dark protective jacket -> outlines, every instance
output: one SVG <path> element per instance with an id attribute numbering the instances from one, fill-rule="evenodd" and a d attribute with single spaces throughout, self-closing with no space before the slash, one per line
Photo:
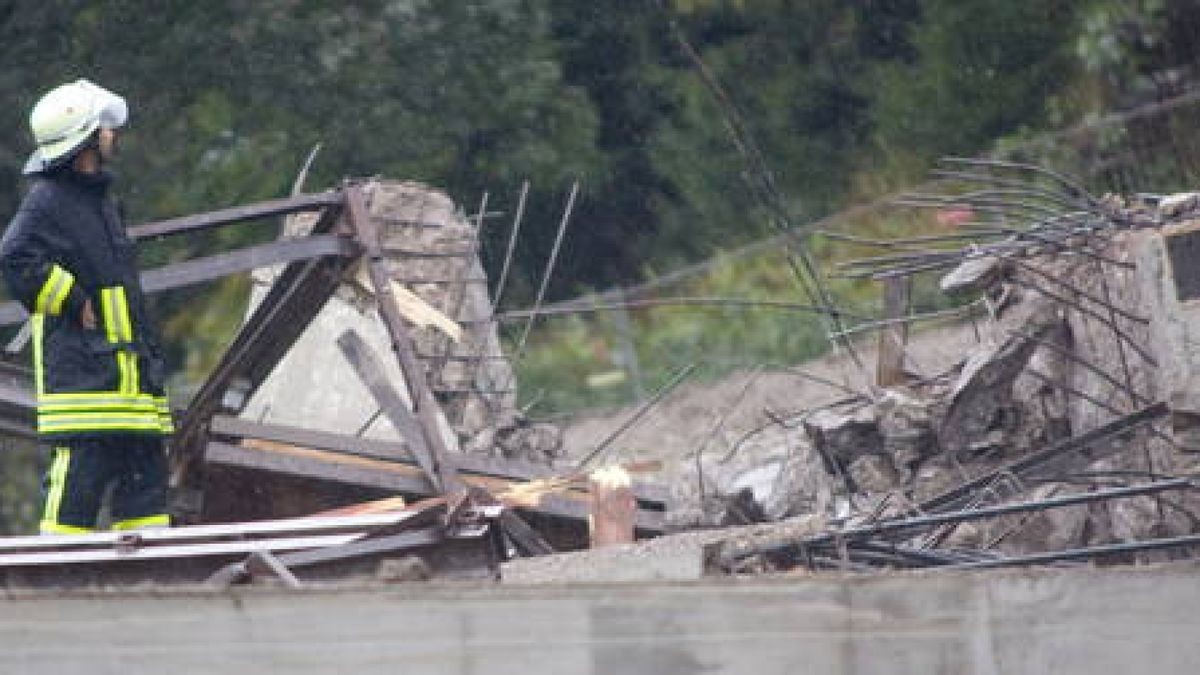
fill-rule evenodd
<path id="1" fill-rule="evenodd" d="M 89 437 L 128 433 L 167 434 L 173 431 L 163 387 L 164 367 L 160 344 L 147 315 L 136 264 L 136 251 L 107 192 L 111 178 L 106 174 L 82 174 L 66 169 L 37 176 L 0 242 L 0 267 L 12 293 L 31 314 L 33 360 L 37 401 L 38 433 L 44 438 Z M 81 325 L 81 309 L 90 298 L 98 324 L 94 330 Z"/>

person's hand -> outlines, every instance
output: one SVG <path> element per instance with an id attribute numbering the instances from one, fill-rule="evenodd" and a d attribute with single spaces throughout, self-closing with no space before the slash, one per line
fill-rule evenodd
<path id="1" fill-rule="evenodd" d="M 87 299 L 80 313 L 80 323 L 83 328 L 91 330 L 97 327 L 96 317 L 90 299 Z"/>

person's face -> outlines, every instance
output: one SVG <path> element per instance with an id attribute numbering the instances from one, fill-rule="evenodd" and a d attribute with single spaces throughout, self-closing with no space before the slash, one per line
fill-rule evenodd
<path id="1" fill-rule="evenodd" d="M 100 128 L 99 132 L 98 141 L 98 147 L 101 158 L 105 161 L 109 161 L 115 157 L 117 150 L 119 134 L 117 129 Z"/>

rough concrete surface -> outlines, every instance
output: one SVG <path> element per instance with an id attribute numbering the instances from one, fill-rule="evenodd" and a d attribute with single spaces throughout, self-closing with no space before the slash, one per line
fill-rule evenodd
<path id="1" fill-rule="evenodd" d="M 0 643 L 8 673 L 251 673 L 384 672 L 506 675 L 520 673 L 653 675 L 683 673 L 720 673 L 858 675 L 990 675 L 1006 673 L 1073 675 L 1117 673 L 1192 674 L 1200 668 L 1198 573 L 1192 566 L 1169 568 L 803 578 L 685 584 L 506 587 L 436 587 L 410 585 L 292 592 L 269 590 L 234 593 L 173 592 L 9 597 L 0 603 Z"/>
<path id="2" fill-rule="evenodd" d="M 721 543 L 728 546 L 753 546 L 767 541 L 786 540 L 790 541 L 819 532 L 827 524 L 819 515 L 778 522 L 677 533 L 629 544 L 513 560 L 502 565 L 501 576 L 503 582 L 511 584 L 543 584 L 608 583 L 699 580 L 705 574 L 704 551 L 707 545 Z"/>

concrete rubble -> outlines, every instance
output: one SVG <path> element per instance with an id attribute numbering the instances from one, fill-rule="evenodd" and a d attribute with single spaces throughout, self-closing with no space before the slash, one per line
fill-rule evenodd
<path id="1" fill-rule="evenodd" d="M 289 202 L 250 209 L 291 214 L 275 249 L 288 265 L 260 270 L 245 327 L 183 421 L 181 436 L 203 470 L 187 474 L 214 500 L 197 512 L 220 528 L 178 529 L 165 538 L 0 542 L 0 557 L 18 566 L 71 560 L 112 566 L 115 546 L 127 561 L 170 557 L 185 577 L 202 568 L 220 585 L 261 581 L 294 586 L 353 567 L 389 584 L 459 575 L 525 581 L 685 580 L 714 575 L 804 571 L 983 567 L 1097 559 L 1144 562 L 1174 559 L 1200 543 L 1200 497 L 1193 482 L 1200 453 L 1200 303 L 1200 199 L 1194 194 L 1139 201 L 1086 199 L 1063 187 L 1091 219 L 1085 228 L 1038 228 L 994 242 L 913 254 L 897 264 L 937 260 L 943 302 L 962 317 L 958 341 L 936 336 L 923 354 L 916 342 L 878 348 L 902 350 L 899 369 L 872 382 L 867 370 L 817 375 L 794 368 L 735 376 L 734 389 L 767 391 L 753 415 L 725 424 L 734 409 L 700 384 L 661 403 L 686 421 L 674 429 L 652 428 L 646 444 L 609 437 L 621 480 L 609 484 L 580 456 L 597 447 L 552 424 L 527 419 L 517 407 L 515 375 L 501 345 L 478 249 L 478 227 L 443 194 L 419 184 L 371 180 L 301 199 L 320 207 L 309 213 Z M 816 384 L 837 392 L 809 405 L 795 405 L 797 391 Z M 288 244 L 340 240 L 318 260 Z M 302 316 L 305 326 L 288 334 L 263 316 Z M 236 558 L 214 572 L 202 558 L 217 549 Z M 321 539 L 320 547 L 300 551 L 303 531 Z M 891 278 L 888 256 L 869 260 Z M 688 440 L 681 451 L 667 452 L 674 435 Z M 880 325 L 912 322 L 917 317 L 892 315 Z M 233 223 L 244 208 L 208 220 Z M 200 227 L 190 220 L 157 228 Z M 656 448 L 644 456 L 626 448 Z"/>
<path id="2" fill-rule="evenodd" d="M 462 212 L 445 193 L 417 183 L 374 179 L 362 185 L 369 210 L 380 227 L 387 263 L 397 284 L 423 302 L 434 319 L 413 334 L 416 350 L 426 364 L 430 382 L 452 431 L 454 445 L 472 453 L 547 463 L 561 453 L 561 433 L 553 425 L 530 422 L 516 408 L 516 380 L 502 350 L 479 254 L 478 223 Z M 329 347 L 341 332 L 353 328 L 381 355 L 390 352 L 389 337 L 376 317 L 374 294 L 362 271 L 354 271 L 240 413 L 244 418 L 389 439 L 398 434 L 344 359 L 330 358 Z M 300 214 L 287 218 L 281 238 L 306 237 L 315 222 L 316 214 Z M 255 271 L 249 316 L 279 273 L 278 267 Z M 385 365 L 389 382 L 403 382 L 403 376 L 390 358 Z"/>
<path id="3" fill-rule="evenodd" d="M 976 322 L 976 343 L 957 354 L 943 354 L 943 371 L 849 401 L 795 413 L 759 433 L 732 461 L 697 460 L 700 473 L 677 478 L 675 524 L 682 529 L 811 516 L 814 512 L 849 523 L 903 517 L 917 505 L 971 478 L 993 471 L 1165 399 L 1169 407 L 1168 425 L 1143 425 L 1095 443 L 1069 461 L 1067 469 L 1014 488 L 1010 500 L 1037 502 L 1139 479 L 1194 475 L 1200 435 L 1200 359 L 1193 346 L 1200 341 L 1200 308 L 1189 300 L 1200 295 L 1199 275 L 1181 267 L 1178 250 L 1200 235 L 1200 197 L 1189 193 L 1163 198 L 1155 207 L 1108 198 L 1105 205 L 1150 223 L 1015 260 L 986 256 L 970 258 L 942 277 L 940 288 L 960 302 L 978 297 L 987 313 Z M 1157 537 L 1190 536 L 1200 527 L 1200 501 L 1194 489 L 1168 495 L 1140 496 L 957 524 L 942 531 L 936 542 L 941 549 L 984 549 L 1008 556 L 1137 542 Z M 1119 559 L 1158 560 L 1176 557 L 1176 551 L 1134 553 Z"/>

